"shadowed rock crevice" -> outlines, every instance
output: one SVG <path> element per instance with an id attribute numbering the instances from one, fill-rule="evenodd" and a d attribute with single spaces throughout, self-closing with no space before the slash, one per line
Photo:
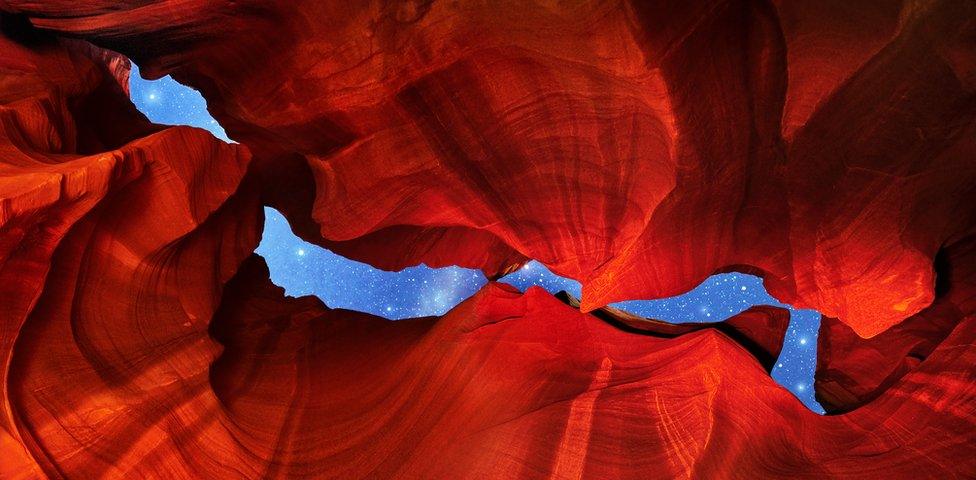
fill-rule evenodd
<path id="1" fill-rule="evenodd" d="M 936 274 L 936 298 L 931 305 L 916 315 L 872 339 L 862 339 L 836 319 L 824 318 L 821 325 L 816 382 L 817 399 L 829 413 L 844 413 L 863 406 L 883 395 L 907 374 L 920 368 L 933 352 L 971 313 L 976 302 L 972 292 L 976 282 L 976 242 L 972 235 L 953 242 L 940 249 L 934 263 Z"/>
<path id="2" fill-rule="evenodd" d="M 611 307 L 604 307 L 588 313 L 622 330 L 632 333 L 648 335 L 661 338 L 674 338 L 692 332 L 704 329 L 714 329 L 724 334 L 751 353 L 767 371 L 771 371 L 780 353 L 789 323 L 790 313 L 786 309 L 769 306 L 754 306 L 721 322 L 691 323 L 682 323 L 678 324 L 639 316 Z M 579 300 L 563 290 L 554 296 L 571 307 L 579 309 Z"/>

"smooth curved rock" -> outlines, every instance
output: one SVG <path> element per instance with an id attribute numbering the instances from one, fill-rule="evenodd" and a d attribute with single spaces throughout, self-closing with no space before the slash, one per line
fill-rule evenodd
<path id="1" fill-rule="evenodd" d="M 0 476 L 70 478 L 647 478 L 966 478 L 976 476 L 976 306 L 972 254 L 976 230 L 976 5 L 960 2 L 587 2 L 570 7 L 543 3 L 246 1 L 37 2 L 0 0 L 0 385 Z M 265 203 L 284 211 L 300 236 L 390 270 L 416 264 L 472 266 L 496 277 L 532 258 L 583 283 L 582 312 L 535 288 L 523 295 L 494 283 L 443 317 L 392 322 L 283 296 L 254 257 Z M 749 312 L 727 325 L 699 329 L 639 324 L 660 334 L 635 333 L 587 313 L 613 301 L 681 294 L 715 271 L 760 273 L 777 299 L 825 313 L 818 384 L 823 402 L 839 415 L 821 417 L 807 410 L 763 370 L 781 337 L 779 313 Z M 213 114 L 240 145 L 228 145 L 197 129 L 151 125 L 126 99 L 127 60 L 94 44 L 130 55 L 151 78 L 168 73 L 202 91 Z"/>
<path id="2" fill-rule="evenodd" d="M 829 412 L 846 412 L 859 407 L 882 395 L 905 375 L 920 366 L 953 330 L 976 310 L 976 242 L 972 235 L 955 241 L 941 249 L 935 263 L 938 280 L 936 288 L 936 300 L 925 310 L 872 339 L 862 339 L 848 327 L 835 319 L 823 318 L 819 335 L 815 384 L 817 400 Z"/>
<path id="3" fill-rule="evenodd" d="M 846 478 L 942 478 L 976 472 L 971 454 L 974 435 L 971 423 L 974 395 L 975 318 L 967 319 L 922 365 L 877 402 L 848 416 L 822 417 L 809 411 L 770 378 L 756 360 L 717 329 L 707 328 L 669 339 L 628 332 L 564 304 L 537 287 L 521 294 L 507 285 L 493 283 L 443 317 L 394 322 L 352 312 L 327 309 L 314 298 L 285 299 L 281 289 L 270 284 L 262 259 L 251 257 L 226 289 L 225 301 L 210 327 L 225 349 L 211 369 L 212 391 L 225 409 L 207 426 L 208 438 L 220 438 L 213 430 L 224 427 L 233 440 L 229 446 L 193 441 L 201 435 L 182 435 L 187 448 L 229 457 L 242 477 L 409 478 L 645 478 L 649 475 L 673 478 L 841 477 Z M 193 475 L 227 475 L 214 464 L 200 463 Z M 925 381 L 938 371 L 953 383 Z M 136 467 L 129 475 L 153 475 L 149 467 Z M 912 419 L 913 431 L 904 430 L 904 418 Z M 157 465 L 158 453 L 144 463 Z"/>
<path id="4" fill-rule="evenodd" d="M 703 329 L 716 329 L 733 340 L 754 355 L 767 372 L 771 371 L 781 352 L 790 321 L 790 312 L 783 308 L 768 306 L 754 306 L 721 322 L 671 323 L 655 319 L 638 316 L 613 307 L 605 307 L 589 312 L 593 315 L 627 331 L 636 332 L 663 338 L 673 338 Z M 564 291 L 554 295 L 569 305 L 579 309 L 579 300 Z"/>
<path id="5" fill-rule="evenodd" d="M 953 216 L 933 218 L 924 212 L 968 210 L 976 172 L 973 162 L 976 76 L 971 3 L 944 1 L 922 4 L 882 2 L 650 2 L 592 1 L 569 10 L 519 2 L 504 5 L 469 2 L 183 2 L 174 18 L 168 2 L 134 2 L 110 7 L 99 2 L 37 3 L 5 0 L 2 8 L 27 15 L 36 27 L 84 37 L 134 57 L 151 78 L 168 73 L 201 90 L 229 135 L 265 158 L 297 155 L 308 163 L 317 184 L 310 214 L 325 242 L 345 242 L 349 254 L 392 269 L 423 262 L 441 266 L 451 258 L 494 275 L 512 268 L 519 257 L 538 259 L 556 273 L 582 281 L 585 311 L 620 300 L 669 296 L 686 291 L 716 271 L 742 264 L 763 273 L 768 288 L 779 300 L 842 320 L 864 338 L 874 336 L 926 307 L 933 300 L 932 260 L 940 245 L 967 225 Z M 494 246 L 493 254 L 459 253 L 444 238 L 471 238 L 474 247 Z M 403 247 L 382 258 L 354 242 L 374 243 L 378 236 Z"/>
<path id="6" fill-rule="evenodd" d="M 164 129 L 150 124 L 127 100 L 128 63 L 124 58 L 81 42 L 39 36 L 4 16 L 0 71 L 0 260 L 0 351 L 3 410 L 0 419 L 0 473 L 5 478 L 32 478 L 42 470 L 54 477 L 63 458 L 58 451 L 40 451 L 32 437 L 47 427 L 25 417 L 24 401 L 36 406 L 38 390 L 46 383 L 63 384 L 72 389 L 66 396 L 83 404 L 74 423 L 82 428 L 97 417 L 96 403 L 107 403 L 116 411 L 130 401 L 124 396 L 113 405 L 107 395 L 93 401 L 98 379 L 141 375 L 146 364 L 178 361 L 161 350 L 144 350 L 144 334 L 165 331 L 165 322 L 178 322 L 181 336 L 193 330 L 182 324 L 192 317 L 203 337 L 212 312 L 202 305 L 209 290 L 210 302 L 219 301 L 220 275 L 206 273 L 205 264 L 223 263 L 221 271 L 225 281 L 236 267 L 231 244 L 248 254 L 257 243 L 260 209 L 253 194 L 250 214 L 237 208 L 233 222 L 248 224 L 235 239 L 219 250 L 222 231 L 207 228 L 206 218 L 221 205 L 243 175 L 249 156 L 243 149 L 221 143 L 204 131 L 185 128 Z M 192 252 L 168 243 L 181 236 L 192 236 L 211 250 Z M 44 344 L 42 332 L 52 333 L 52 345 Z M 66 379 L 87 367 L 89 376 Z M 167 297 L 169 307 L 152 299 Z M 110 438 L 111 445 L 119 446 L 119 438 Z"/>

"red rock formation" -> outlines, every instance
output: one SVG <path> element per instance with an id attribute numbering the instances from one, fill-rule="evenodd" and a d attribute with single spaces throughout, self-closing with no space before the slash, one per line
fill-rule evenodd
<path id="1" fill-rule="evenodd" d="M 754 306 L 722 322 L 682 323 L 678 324 L 642 317 L 611 307 L 604 307 L 590 312 L 595 316 L 606 321 L 619 328 L 633 332 L 639 332 L 663 338 L 673 338 L 703 329 L 715 329 L 730 337 L 753 354 L 767 371 L 771 371 L 782 350 L 783 344 L 790 321 L 790 312 L 786 309 L 769 306 Z M 566 292 L 560 292 L 555 296 L 575 308 L 579 308 L 579 300 Z"/>
<path id="2" fill-rule="evenodd" d="M 454 257 L 493 275 L 523 256 L 538 259 L 556 272 L 584 282 L 583 307 L 588 310 L 619 300 L 667 296 L 686 291 L 717 270 L 739 265 L 763 272 L 769 289 L 784 302 L 819 310 L 848 324 L 861 336 L 871 337 L 926 307 L 933 298 L 932 258 L 945 240 L 961 233 L 969 222 L 924 213 L 967 209 L 974 178 L 974 93 L 973 4 L 949 1 L 899 5 L 888 2 L 645 2 L 593 1 L 568 10 L 514 2 L 510 5 L 408 1 L 385 4 L 337 2 L 181 2 L 178 15 L 167 1 L 108 6 L 95 2 L 38 4 L 4 0 L 6 10 L 24 13 L 39 27 L 85 37 L 134 57 L 150 77 L 170 73 L 202 91 L 229 134 L 263 158 L 297 155 L 306 160 L 317 182 L 310 216 L 327 242 L 374 242 L 378 236 L 407 248 L 382 255 L 349 245 L 359 257 L 392 268 L 418 263 L 444 264 Z M 456 252 L 457 238 L 497 250 L 491 255 Z"/>
<path id="3" fill-rule="evenodd" d="M 972 237 L 968 237 L 941 248 L 935 264 L 938 277 L 935 302 L 923 311 L 870 340 L 861 339 L 848 327 L 835 319 L 826 318 L 822 320 L 818 343 L 816 390 L 818 400 L 828 411 L 841 412 L 852 410 L 876 398 L 927 359 L 948 335 L 976 310 L 976 242 Z"/>
<path id="4" fill-rule="evenodd" d="M 758 477 L 944 478 L 976 476 L 976 327 L 972 252 L 976 235 L 976 6 L 968 2 L 584 2 L 573 7 L 526 3 L 251 1 L 0 2 L 0 203 L 1 478 L 242 478 L 281 477 L 475 478 Z M 761 274 L 778 299 L 826 313 L 818 381 L 822 401 L 844 415 L 819 417 L 774 383 L 753 354 L 773 356 L 783 319 L 753 311 L 725 326 L 657 336 L 628 331 L 532 289 L 523 296 L 495 283 L 442 318 L 393 323 L 281 295 L 252 253 L 260 233 L 261 203 L 280 207 L 303 237 L 390 270 L 421 262 L 479 267 L 493 277 L 531 258 L 584 283 L 583 311 L 623 299 L 660 297 L 685 291 L 713 272 L 733 269 Z M 127 60 L 87 43 L 58 37 L 80 37 L 134 58 L 147 76 L 172 75 L 202 91 L 214 115 L 242 145 L 227 145 L 196 129 L 152 126 L 126 100 Z"/>
<path id="5" fill-rule="evenodd" d="M 444 317 L 392 322 L 357 313 L 327 309 L 313 298 L 285 299 L 280 288 L 270 285 L 262 260 L 252 257 L 226 289 L 225 300 L 210 328 L 225 349 L 210 371 L 211 389 L 193 394 L 194 407 L 214 402 L 213 418 L 199 418 L 188 409 L 154 424 L 191 455 L 192 461 L 173 464 L 168 442 L 158 445 L 143 437 L 118 472 L 130 476 L 152 476 L 163 470 L 171 477 L 490 478 L 646 478 L 649 474 L 669 478 L 763 478 L 779 476 L 866 478 L 943 478 L 974 470 L 972 425 L 953 421 L 973 415 L 974 371 L 950 367 L 976 361 L 976 323 L 967 319 L 917 372 L 872 406 L 842 417 L 821 417 L 809 411 L 771 380 L 751 355 L 713 328 L 669 339 L 627 332 L 566 305 L 536 287 L 522 295 L 504 284 L 491 284 Z M 75 476 L 85 477 L 106 472 L 95 454 L 85 449 L 64 466 Z M 962 385 L 918 381 L 943 368 Z M 75 444 L 66 433 L 48 432 L 45 442 Z M 158 401 L 134 405 L 130 415 L 160 407 Z M 912 419 L 913 430 L 906 430 L 902 419 Z"/>
<path id="6" fill-rule="evenodd" d="M 221 288 L 242 258 L 252 251 L 258 239 L 258 204 L 252 194 L 249 214 L 240 202 L 220 221 L 214 214 L 240 181 L 249 158 L 245 150 L 219 142 L 206 132 L 185 128 L 161 129 L 148 123 L 125 98 L 129 63 L 123 58 L 80 42 L 37 36 L 4 17 L 4 32 L 14 38 L 0 38 L 2 89 L 0 109 L 0 349 L 3 407 L 0 419 L 0 474 L 3 478 L 36 475 L 40 469 L 53 476 L 62 469 L 63 450 L 39 450 L 33 435 L 43 435 L 49 421 L 68 411 L 47 411 L 46 384 L 63 385 L 75 419 L 62 426 L 81 428 L 111 411 L 124 411 L 134 391 L 126 379 L 138 378 L 146 388 L 173 362 L 190 362 L 194 356 L 170 355 L 174 340 L 206 342 L 206 329 Z M 101 381 L 121 388 L 123 394 L 115 398 L 108 390 L 98 391 Z M 47 412 L 44 418 L 27 416 L 32 406 Z M 121 438 L 104 439 L 117 448 Z M 199 362 L 205 372 L 208 364 L 202 356 Z M 240 231 L 227 230 L 240 224 Z"/>

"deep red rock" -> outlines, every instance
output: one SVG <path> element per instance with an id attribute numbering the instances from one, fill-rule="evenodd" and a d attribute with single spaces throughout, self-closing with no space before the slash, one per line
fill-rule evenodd
<path id="1" fill-rule="evenodd" d="M 202 91 L 231 136 L 266 158 L 295 155 L 305 159 L 315 178 L 315 201 L 310 213 L 326 242 L 346 242 L 349 253 L 393 269 L 420 262 L 446 264 L 455 249 L 439 238 L 472 238 L 474 247 L 494 246 L 495 254 L 456 254 L 461 263 L 495 273 L 509 269 L 513 258 L 530 257 L 584 283 L 583 308 L 589 310 L 618 300 L 667 296 L 686 291 L 717 270 L 742 265 L 763 273 L 769 289 L 783 301 L 836 317 L 867 338 L 922 310 L 933 298 L 932 258 L 945 240 L 966 230 L 972 214 L 965 199 L 973 195 L 974 89 L 973 4 L 935 1 L 923 7 L 889 2 L 633 2 L 596 1 L 565 10 L 518 2 L 508 5 L 408 1 L 384 6 L 343 2 L 184 2 L 174 18 L 167 2 L 134 3 L 110 8 L 97 2 L 47 5 L 4 0 L 6 10 L 24 13 L 38 27 L 85 37 L 134 57 L 150 77 L 170 73 Z M 350 244 L 379 237 L 404 247 L 382 257 Z M 929 210 L 954 211 L 966 208 L 965 219 L 925 215 Z"/>
<path id="2" fill-rule="evenodd" d="M 716 329 L 734 340 L 752 353 L 767 371 L 771 371 L 776 360 L 780 355 L 790 320 L 790 312 L 786 309 L 769 306 L 754 306 L 721 322 L 702 322 L 677 324 L 639 316 L 613 307 L 604 307 L 590 312 L 595 316 L 627 331 L 638 332 L 662 338 L 673 338 L 703 329 Z M 575 308 L 579 308 L 579 300 L 566 292 L 560 292 L 555 296 Z"/>
<path id="3" fill-rule="evenodd" d="M 220 453 L 245 477 L 437 478 L 646 478 L 649 472 L 668 478 L 763 478 L 783 476 L 866 478 L 939 478 L 973 470 L 971 424 L 956 422 L 973 414 L 973 369 L 965 367 L 976 355 L 973 318 L 966 321 L 931 356 L 929 361 L 875 403 L 847 416 L 823 417 L 813 414 L 772 381 L 755 359 L 718 330 L 709 327 L 669 339 L 627 332 L 566 305 L 536 287 L 522 295 L 504 284 L 491 284 L 444 317 L 392 322 L 353 312 L 327 309 L 313 298 L 287 299 L 269 281 L 262 260 L 252 257 L 226 289 L 225 300 L 210 329 L 225 349 L 210 371 L 213 393 L 225 409 L 199 433 L 181 435 L 179 426 L 169 426 L 191 451 Z M 129 475 L 151 475 L 164 461 L 164 452 L 155 452 Z M 192 476 L 225 476 L 220 463 L 200 462 Z M 936 370 L 952 376 L 953 384 L 925 382 Z M 234 440 L 228 445 L 211 442 L 227 435 Z M 912 419 L 913 431 L 904 430 L 904 418 Z"/>
<path id="4" fill-rule="evenodd" d="M 219 301 L 220 279 L 228 279 L 242 256 L 234 256 L 231 245 L 240 246 L 245 255 L 257 244 L 259 211 L 255 199 L 250 213 L 214 229 L 206 221 L 236 187 L 250 156 L 243 149 L 221 143 L 203 130 L 152 126 L 127 100 L 128 63 L 124 58 L 77 41 L 60 41 L 33 34 L 4 18 L 4 32 L 23 36 L 0 39 L 2 91 L 0 109 L 0 350 L 3 405 L 0 427 L 0 476 L 6 478 L 34 477 L 42 470 L 53 477 L 64 457 L 57 451 L 40 451 L 32 437 L 44 428 L 26 417 L 23 401 L 38 406 L 35 387 L 50 382 L 70 388 L 66 398 L 78 400 L 75 424 L 80 426 L 99 417 L 99 403 L 117 410 L 130 401 L 122 397 L 112 406 L 109 395 L 96 392 L 97 378 L 115 378 L 123 372 L 140 372 L 147 364 L 175 361 L 162 350 L 148 350 L 144 334 L 165 332 L 167 322 L 176 323 L 181 336 L 193 332 L 191 318 L 204 339 L 211 312 L 204 304 Z M 246 225 L 233 240 L 222 238 L 231 222 Z M 88 377 L 71 377 L 64 372 L 78 372 L 89 367 Z M 193 241 L 201 246 L 195 253 L 183 247 Z M 52 345 L 45 344 L 42 332 L 50 333 Z M 205 264 L 221 268 L 208 274 Z M 182 268 L 185 278 L 173 285 Z M 111 445 L 119 445 L 119 438 L 109 438 Z M 169 305 L 158 302 L 154 298 L 166 298 Z M 246 213 L 237 207 L 232 215 Z"/>
<path id="5" fill-rule="evenodd" d="M 0 0 L 0 385 L 0 477 L 266 478 L 270 477 L 529 478 L 728 477 L 963 478 L 976 476 L 976 317 L 973 252 L 976 233 L 976 6 L 968 2 L 584 2 L 571 7 L 519 2 L 295 2 L 243 1 L 39 2 Z M 389 270 L 415 264 L 472 266 L 496 277 L 531 258 L 583 283 L 582 313 L 536 288 L 523 295 L 494 283 L 443 317 L 394 323 L 281 295 L 252 253 L 260 235 L 262 203 L 281 208 L 301 237 Z M 808 411 L 764 371 L 782 339 L 782 311 L 752 310 L 723 326 L 671 327 L 598 308 L 614 301 L 681 294 L 715 271 L 759 273 L 779 300 L 825 313 L 817 380 L 819 397 L 837 416 L 820 417 Z M 150 78 L 170 74 L 203 92 L 212 113 L 241 145 L 226 145 L 200 130 L 150 125 L 126 98 L 127 60 L 101 46 L 129 55 Z"/>
<path id="6" fill-rule="evenodd" d="M 872 339 L 862 339 L 848 327 L 835 319 L 823 317 L 820 330 L 817 357 L 816 392 L 818 400 L 828 411 L 841 412 L 850 411 L 884 394 L 886 390 L 925 361 L 942 342 L 962 322 L 973 314 L 976 302 L 976 244 L 971 236 L 949 244 L 941 248 L 935 264 L 938 279 L 935 302 L 923 311 Z"/>

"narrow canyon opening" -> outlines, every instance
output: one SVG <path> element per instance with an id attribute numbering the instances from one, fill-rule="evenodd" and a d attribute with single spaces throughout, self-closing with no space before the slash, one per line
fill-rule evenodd
<path id="1" fill-rule="evenodd" d="M 488 281 L 480 271 L 456 266 L 432 268 L 422 264 L 395 272 L 385 271 L 364 263 L 348 259 L 329 250 L 307 242 L 295 235 L 283 214 L 270 207 L 264 207 L 265 223 L 261 242 L 256 251 L 267 262 L 272 282 L 294 297 L 314 295 L 330 307 L 362 312 L 393 320 L 442 315 L 479 291 Z M 814 385 L 820 315 L 817 311 L 796 309 L 773 298 L 765 289 L 761 277 L 731 271 L 713 275 L 689 292 L 669 298 L 617 302 L 609 306 L 637 316 L 676 324 L 721 322 L 755 306 L 772 306 L 788 310 L 791 318 L 780 353 L 770 372 L 772 378 L 792 393 L 810 410 L 821 414 L 826 413 L 816 399 Z M 155 123 L 193 126 L 205 129 L 224 141 L 230 141 L 220 124 L 207 112 L 205 99 L 195 90 L 179 83 L 168 76 L 152 81 L 142 79 L 137 66 L 133 63 L 130 79 L 130 95 L 135 106 Z M 539 262 L 533 260 L 498 280 L 522 291 L 537 285 L 552 294 L 564 292 L 577 299 L 581 296 L 580 282 L 554 274 Z"/>
<path id="2" fill-rule="evenodd" d="M 573 2 L 207 2 L 4 2 L 0 7 L 0 350 L 3 408 L 0 417 L 0 478 L 340 478 L 415 479 L 574 478 L 976 478 L 976 118 L 976 2 Z"/>

